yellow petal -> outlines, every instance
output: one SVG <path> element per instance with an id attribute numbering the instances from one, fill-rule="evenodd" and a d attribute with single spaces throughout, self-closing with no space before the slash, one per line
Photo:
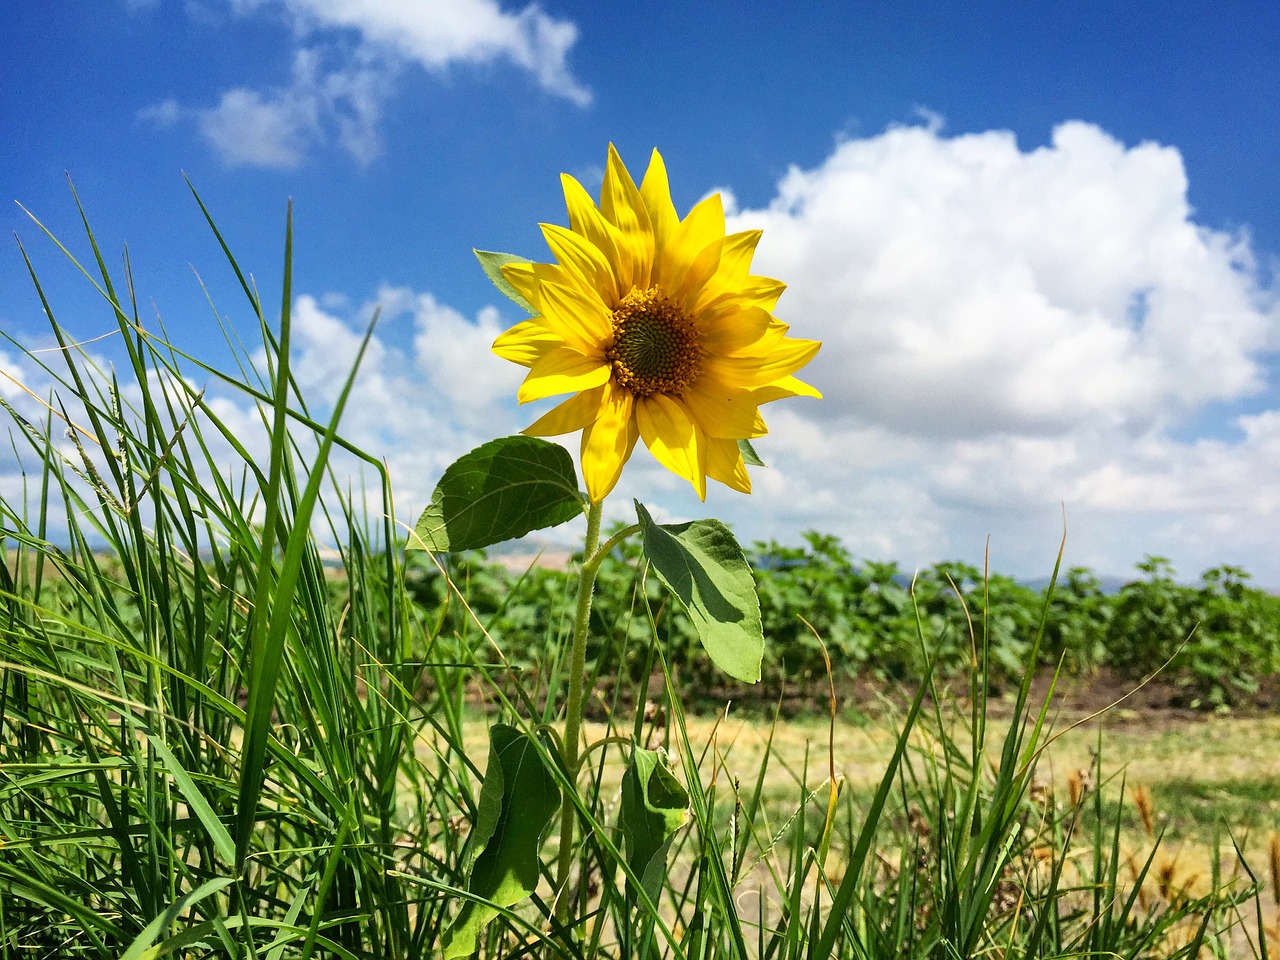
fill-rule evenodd
<path id="1" fill-rule="evenodd" d="M 676 300 L 687 315 L 693 313 L 695 304 L 701 299 L 706 285 L 716 274 L 719 269 L 722 249 L 724 241 L 720 239 L 709 244 L 696 256 L 683 276 L 678 280 L 674 291 Z"/>
<path id="2" fill-rule="evenodd" d="M 499 336 L 492 345 L 493 352 L 503 358 L 527 367 L 532 367 L 535 362 L 548 352 L 563 345 L 563 339 L 545 327 L 538 319 L 519 322 Z"/>
<path id="3" fill-rule="evenodd" d="M 736 441 L 711 439 L 707 443 L 707 475 L 712 478 L 740 492 L 747 494 L 751 493 L 751 481 Z"/>
<path id="4" fill-rule="evenodd" d="M 759 341 L 768 330 L 773 319 L 768 312 L 757 307 L 748 307 L 730 312 L 726 309 L 723 313 L 711 314 L 709 320 L 702 315 L 698 317 L 700 324 L 700 345 L 710 353 L 721 354 L 731 354 Z"/>
<path id="5" fill-rule="evenodd" d="M 670 289 L 675 288 L 697 256 L 713 242 L 722 241 L 725 235 L 723 207 L 720 195 L 714 194 L 701 200 L 678 225 L 672 234 L 659 269 L 655 271 L 654 283 L 662 283 Z"/>
<path id="6" fill-rule="evenodd" d="M 529 263 L 514 262 L 502 265 L 502 274 L 512 285 L 536 310 L 541 311 L 541 285 L 546 282 L 573 283 L 573 276 L 557 264 Z"/>
<path id="7" fill-rule="evenodd" d="M 605 344 L 611 342 L 613 335 L 611 313 L 595 291 L 580 287 L 548 282 L 541 285 L 541 305 L 544 325 L 563 336 L 566 344 L 584 355 L 603 356 Z"/>
<path id="8" fill-rule="evenodd" d="M 548 224 L 541 224 L 544 236 L 552 252 L 567 271 L 584 286 L 595 291 L 605 305 L 615 304 L 620 298 L 612 267 L 599 248 L 580 235 L 562 227 Z"/>
<path id="9" fill-rule="evenodd" d="M 636 400 L 636 417 L 641 437 L 653 455 L 662 465 L 691 482 L 701 499 L 706 500 L 706 439 L 701 430 L 691 419 L 683 406 L 665 394 L 655 394 Z"/>
<path id="10" fill-rule="evenodd" d="M 757 403 L 761 404 L 783 398 L 801 396 L 821 399 L 822 395 L 817 389 L 793 376 L 787 376 L 758 388 L 752 391 Z"/>
<path id="11" fill-rule="evenodd" d="M 648 212 L 654 238 L 654 263 L 659 263 L 662 259 L 670 238 L 679 224 L 679 219 L 671 199 L 668 177 L 664 161 L 656 148 L 652 153 L 650 163 L 640 186 L 640 194 Z"/>
<path id="12" fill-rule="evenodd" d="M 696 311 L 699 315 L 710 314 L 726 310 L 734 310 L 742 307 L 753 306 L 769 311 L 774 309 L 781 294 L 786 288 L 785 284 L 770 278 L 749 275 L 736 289 L 728 290 L 713 297 L 708 297 L 704 287 L 704 296 L 699 298 Z"/>
<path id="13" fill-rule="evenodd" d="M 600 210 L 603 217 L 617 228 L 616 242 L 619 289 L 624 295 L 633 287 L 644 289 L 649 288 L 654 246 L 653 233 L 647 210 L 633 181 L 614 146 L 610 144 L 605 176 L 602 184 Z"/>
<path id="14" fill-rule="evenodd" d="M 594 502 L 600 502 L 616 485 L 624 465 L 631 455 L 639 435 L 634 414 L 635 404 L 633 395 L 628 391 L 618 388 L 611 381 L 603 386 L 603 397 L 596 420 L 583 429 L 581 451 L 581 467 L 589 498 Z"/>
<path id="15" fill-rule="evenodd" d="M 822 344 L 817 341 L 788 338 L 765 355 L 752 355 L 745 351 L 732 355 L 709 355 L 705 362 L 705 372 L 723 381 L 749 387 L 762 387 L 789 375 L 807 364 L 817 352 Z"/>
<path id="16" fill-rule="evenodd" d="M 561 347 L 549 352 L 535 362 L 518 391 L 517 400 L 522 403 L 560 394 L 580 391 L 599 386 L 610 378 L 611 367 L 600 359 L 587 357 L 569 348 Z"/>
<path id="17" fill-rule="evenodd" d="M 695 423 L 711 438 L 730 439 L 748 439 L 766 434 L 767 430 L 758 410 L 758 403 L 752 391 L 743 387 L 727 385 L 704 375 L 686 389 L 681 399 Z"/>
<path id="18" fill-rule="evenodd" d="M 573 432 L 582 429 L 592 422 L 599 413 L 606 386 L 602 385 L 581 392 L 562 402 L 525 429 L 522 433 L 532 436 L 553 436 Z"/>
<path id="19" fill-rule="evenodd" d="M 736 294 L 749 277 L 750 266 L 754 251 L 762 234 L 758 229 L 726 236 L 721 246 L 718 267 L 713 276 L 709 278 L 703 286 L 695 308 L 697 310 L 726 294 Z"/>
<path id="20" fill-rule="evenodd" d="M 613 270 L 617 284 L 621 288 L 620 258 L 618 250 L 618 230 L 604 218 L 589 195 L 579 182 L 567 174 L 563 174 L 561 178 L 570 222 L 570 229 L 598 248 Z"/>

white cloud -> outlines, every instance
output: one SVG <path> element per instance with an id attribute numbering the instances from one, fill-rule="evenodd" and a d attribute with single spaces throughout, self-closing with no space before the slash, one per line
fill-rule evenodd
<path id="1" fill-rule="evenodd" d="M 487 348 L 507 323 L 490 307 L 471 320 L 427 294 L 387 287 L 369 303 L 339 311 L 324 298 L 299 295 L 292 310 L 291 369 L 311 415 L 322 423 L 330 414 L 351 371 L 374 308 L 381 308 L 380 323 L 369 343 L 341 420 L 342 438 L 388 464 L 404 520 L 412 525 L 445 468 L 463 453 L 492 438 L 517 432 L 524 423 L 512 400 L 524 371 L 494 356 Z M 179 412 L 188 406 L 186 396 L 203 388 L 205 405 L 262 468 L 270 452 L 262 413 L 254 401 L 199 373 L 181 390 L 166 372 L 152 376 L 152 396 L 167 392 Z M 76 400 L 29 356 L 0 350 L 0 398 L 22 417 L 41 429 L 46 411 L 37 398 L 57 392 L 74 422 L 88 422 Z M 335 450 L 331 462 L 340 480 L 350 477 L 352 491 L 366 490 L 371 511 L 382 510 L 377 477 L 352 454 Z M 243 467 L 240 456 L 218 430 L 201 415 L 201 432 L 218 469 L 238 478 Z M 0 457 L 0 494 L 17 508 L 23 497 L 21 465 Z M 91 390 L 107 391 L 112 364 L 103 356 L 90 356 L 80 364 Z M 55 445 L 74 470 L 79 468 L 79 452 L 55 422 Z M 142 390 L 121 374 L 120 385 L 122 400 L 140 410 Z M 19 437 L 16 446 L 27 466 L 38 473 L 39 462 Z M 291 432 L 305 453 L 315 448 L 303 429 Z M 0 409 L 0 439 L 18 426 Z M 260 352 L 252 359 L 259 370 L 266 370 L 266 355 Z M 82 447 L 97 460 L 101 455 L 91 440 Z M 411 323 L 411 337 L 396 328 Z M 56 369 L 60 353 L 46 359 Z"/>
<path id="2" fill-rule="evenodd" d="M 545 90 L 583 106 L 591 101 L 590 92 L 574 79 L 567 65 L 567 55 L 579 35 L 575 24 L 551 17 L 534 4 L 512 14 L 494 0 L 434 0 L 429 5 L 413 0 L 285 0 L 285 6 L 302 22 L 325 28 L 355 29 L 366 43 L 392 51 L 432 72 L 442 72 L 455 63 L 484 64 L 506 59 L 531 72 Z"/>
<path id="3" fill-rule="evenodd" d="M 419 510 L 426 504 L 441 473 L 457 456 L 494 437 L 517 432 L 523 424 L 511 401 L 524 371 L 492 355 L 488 346 L 507 324 L 490 307 L 471 320 L 426 293 L 390 287 L 380 290 L 372 302 L 344 311 L 323 308 L 317 298 L 301 295 L 294 306 L 292 366 L 304 396 L 322 410 L 331 408 L 345 382 L 374 309 L 381 314 L 342 418 L 341 433 L 347 440 L 390 464 L 398 501 Z M 413 326 L 411 337 L 396 329 L 407 321 Z"/>
<path id="4" fill-rule="evenodd" d="M 1022 153 L 1010 133 L 990 132 L 947 139 L 932 129 L 908 127 L 841 144 L 820 168 L 789 171 L 768 209 L 743 212 L 736 220 L 766 229 L 757 268 L 789 280 L 788 313 L 818 322 L 829 343 L 810 372 L 829 386 L 829 412 L 852 408 L 899 430 L 949 436 L 1006 428 L 1054 433 L 1099 416 L 1135 428 L 1162 421 L 1208 401 L 1235 399 L 1257 390 L 1262 382 L 1256 354 L 1267 334 L 1268 318 L 1259 310 L 1245 240 L 1199 227 L 1189 218 L 1185 174 L 1177 150 L 1148 143 L 1128 149 L 1094 126 L 1070 122 L 1056 129 L 1051 146 Z"/>
<path id="5" fill-rule="evenodd" d="M 176 99 L 168 98 L 145 108 L 139 112 L 139 119 L 162 129 L 166 129 L 175 125 L 182 119 L 185 113 Z"/>
<path id="6" fill-rule="evenodd" d="M 381 148 L 377 129 L 383 105 L 391 94 L 396 77 L 410 64 L 439 75 L 457 64 L 484 65 L 506 60 L 532 74 L 543 89 L 582 107 L 591 101 L 590 92 L 573 78 L 566 59 L 578 35 L 574 23 L 553 18 L 533 4 L 515 13 L 504 10 L 496 0 L 325 0 L 230 0 L 231 11 L 240 16 L 282 13 L 293 26 L 297 42 L 288 83 L 262 90 L 242 86 L 223 91 L 213 107 L 183 108 L 172 97 L 142 109 L 138 118 L 164 128 L 191 116 L 203 136 L 228 164 L 290 169 L 300 164 L 314 147 L 334 141 L 363 166 L 377 157 Z"/>
<path id="7" fill-rule="evenodd" d="M 790 169 L 764 209 L 734 211 L 732 226 L 764 228 L 755 270 L 790 283 L 778 310 L 798 334 L 826 341 L 805 377 L 825 391 L 826 401 L 765 410 L 774 435 L 759 444 L 766 458 L 786 462 L 788 511 L 808 515 L 808 524 L 912 564 L 952 556 L 978 557 L 987 533 L 1006 570 L 1046 570 L 1052 563 L 1065 502 L 1069 532 L 1068 559 L 1120 574 L 1146 552 L 1165 553 L 1192 575 L 1213 562 L 1241 562 L 1280 587 L 1280 570 L 1261 532 L 1278 528 L 1279 411 L 1214 423 L 1214 412 L 1262 392 L 1271 377 L 1266 352 L 1276 341 L 1280 318 L 1245 234 L 1224 233 L 1197 223 L 1187 202 L 1187 175 L 1177 149 L 1148 143 L 1126 147 L 1095 126 L 1075 121 L 1058 126 L 1048 146 L 1024 152 L 1007 131 L 945 137 L 936 121 L 840 143 L 816 169 Z"/>
<path id="8" fill-rule="evenodd" d="M 376 158 L 381 147 L 377 126 L 392 79 L 388 67 L 364 61 L 333 69 L 325 67 L 324 54 L 318 49 L 300 49 L 294 55 L 289 84 L 261 91 L 241 86 L 224 91 L 213 107 L 186 108 L 170 97 L 139 112 L 139 119 L 161 128 L 168 128 L 187 118 L 194 120 L 201 135 L 229 166 L 251 166 L 276 169 L 293 169 L 303 162 L 314 145 L 333 139 L 363 166 Z"/>
<path id="9" fill-rule="evenodd" d="M 298 84 L 295 64 L 295 83 L 292 87 L 265 95 L 246 88 L 234 88 L 223 93 L 216 107 L 197 111 L 200 133 L 217 150 L 229 166 L 245 165 L 273 168 L 293 168 L 304 159 L 307 148 L 319 129 L 319 101 L 313 92 Z"/>

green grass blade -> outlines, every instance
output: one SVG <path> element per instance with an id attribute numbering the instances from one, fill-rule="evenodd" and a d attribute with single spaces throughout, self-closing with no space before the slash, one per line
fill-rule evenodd
<path id="1" fill-rule="evenodd" d="M 121 956 L 120 960 L 141 960 L 157 955 L 153 950 L 154 943 L 162 934 L 165 928 L 176 922 L 188 907 L 205 899 L 219 892 L 234 882 L 234 878 L 222 877 L 207 881 L 172 904 L 162 913 L 153 919 L 139 934 Z"/>

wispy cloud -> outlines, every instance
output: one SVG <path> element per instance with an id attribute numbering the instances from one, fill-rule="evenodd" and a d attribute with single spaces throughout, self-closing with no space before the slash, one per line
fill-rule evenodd
<path id="1" fill-rule="evenodd" d="M 381 150 L 378 128 L 383 106 L 394 90 L 396 78 L 406 69 L 417 67 L 438 75 L 457 65 L 482 65 L 506 60 L 530 73 L 545 91 L 583 107 L 591 101 L 590 91 L 573 77 L 566 60 L 579 32 L 572 22 L 553 18 L 534 5 L 509 13 L 495 0 L 434 0 L 430 4 L 411 0 L 230 0 L 231 11 L 238 16 L 283 15 L 292 25 L 297 44 L 288 81 L 266 88 L 237 87 L 222 91 L 213 106 L 188 106 L 170 98 L 140 110 L 139 118 L 164 128 L 190 118 L 204 138 L 229 165 L 285 169 L 297 167 L 315 147 L 335 142 L 363 166 L 376 158 Z"/>
<path id="2" fill-rule="evenodd" d="M 365 165 L 377 156 L 380 146 L 376 125 L 389 82 L 381 69 L 357 66 L 327 72 L 322 70 L 319 50 L 298 50 L 294 59 L 290 84 L 265 91 L 237 87 L 224 92 L 215 106 L 192 111 L 201 134 L 229 165 L 287 169 L 300 165 L 313 145 L 334 138 L 359 162 Z M 165 102 L 157 107 L 160 119 L 173 110 Z"/>
<path id="3" fill-rule="evenodd" d="M 590 103 L 591 93 L 573 77 L 566 61 L 579 32 L 573 22 L 555 19 L 531 3 L 518 12 L 508 12 L 495 0 L 434 0 L 430 4 L 412 0 L 284 0 L 284 4 L 303 32 L 336 28 L 355 30 L 363 42 L 385 51 L 391 51 L 431 72 L 442 72 L 457 64 L 484 64 L 506 59 L 531 72 L 546 91 L 582 106 Z M 248 0 L 251 7 L 270 5 L 279 0 Z"/>

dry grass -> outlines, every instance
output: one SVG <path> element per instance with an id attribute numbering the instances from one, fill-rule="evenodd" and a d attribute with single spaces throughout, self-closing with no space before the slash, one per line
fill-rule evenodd
<path id="1" fill-rule="evenodd" d="M 1126 783 L 1122 849 L 1134 877 L 1163 832 L 1143 894 L 1152 901 L 1207 895 L 1212 884 L 1215 859 L 1221 867 L 1221 879 L 1244 886 L 1248 882 L 1232 844 L 1238 843 L 1256 877 L 1268 887 L 1263 917 L 1272 953 L 1280 949 L 1280 748 L 1280 716 L 1241 718 L 1171 719 L 1164 725 L 1103 720 L 1064 730 L 1040 757 L 1036 780 L 1046 792 L 1066 802 L 1098 788 L 1095 757 L 1100 748 L 1101 779 L 1112 802 L 1118 802 L 1120 777 Z M 726 769 L 748 781 L 760 764 L 772 732 L 773 757 L 767 778 L 766 795 L 794 799 L 798 773 L 808 762 L 810 787 L 817 787 L 826 775 L 829 726 L 817 719 L 785 722 L 772 729 L 759 721 L 689 719 L 691 737 L 697 744 L 716 740 Z M 880 779 L 893 748 L 895 732 L 891 723 L 873 727 L 838 723 L 833 738 L 837 772 L 853 790 L 868 789 Z M 1000 742 L 1005 732 L 998 724 L 988 732 L 992 742 Z"/>
<path id="2" fill-rule="evenodd" d="M 1253 718 L 1214 717 L 1196 721 L 1174 720 L 1162 727 L 1102 723 L 1101 753 L 1103 779 L 1125 773 L 1128 780 L 1154 790 L 1166 783 L 1192 781 L 1209 785 L 1248 781 L 1280 783 L 1280 716 Z M 878 782 L 893 748 L 896 731 L 889 723 L 873 726 L 838 723 L 834 736 L 837 772 L 854 785 Z M 690 737 L 696 745 L 709 743 L 714 733 L 730 767 L 746 776 L 758 767 L 771 733 L 770 725 L 753 718 L 739 720 L 731 715 L 726 721 L 697 716 L 688 718 Z M 774 755 L 784 762 L 770 775 L 785 778 L 785 767 L 800 768 L 808 752 L 811 768 L 826 768 L 828 725 L 820 718 L 787 720 L 772 730 Z M 1099 728 L 1096 722 L 1064 731 L 1042 755 L 1041 777 L 1065 784 L 1070 773 L 1091 767 L 1093 754 L 1099 743 Z M 997 742 L 1005 731 L 994 724 L 987 737 Z"/>

